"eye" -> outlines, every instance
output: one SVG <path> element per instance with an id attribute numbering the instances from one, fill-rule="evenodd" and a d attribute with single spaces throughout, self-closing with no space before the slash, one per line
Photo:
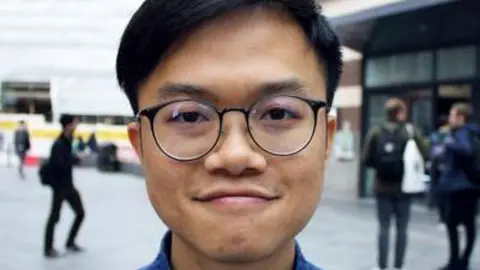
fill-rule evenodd
<path id="1" fill-rule="evenodd" d="M 267 111 L 262 115 L 262 119 L 269 120 L 277 120 L 275 121 L 284 120 L 288 120 L 293 118 L 297 118 L 296 114 L 286 109 L 282 108 L 274 108 Z"/>
<path id="2" fill-rule="evenodd" d="M 170 118 L 169 122 L 190 123 L 197 123 L 205 121 L 208 121 L 209 119 L 200 113 L 198 112 L 193 112 L 183 112 L 172 115 L 171 120 Z"/>

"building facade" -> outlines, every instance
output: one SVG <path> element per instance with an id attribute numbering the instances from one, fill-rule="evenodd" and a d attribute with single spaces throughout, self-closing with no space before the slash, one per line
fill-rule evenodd
<path id="1" fill-rule="evenodd" d="M 436 129 L 438 120 L 448 115 L 451 105 L 457 102 L 470 102 L 476 110 L 476 120 L 480 119 L 480 1 L 455 1 L 440 0 L 436 1 L 400 1 L 331 19 L 344 44 L 362 53 L 361 82 L 362 93 L 361 128 L 361 142 L 369 128 L 384 121 L 383 103 L 390 97 L 400 97 L 406 101 L 409 107 L 409 120 L 422 130 L 425 137 Z M 371 196 L 374 177 L 374 173 L 360 165 L 358 188 L 358 196 Z"/>

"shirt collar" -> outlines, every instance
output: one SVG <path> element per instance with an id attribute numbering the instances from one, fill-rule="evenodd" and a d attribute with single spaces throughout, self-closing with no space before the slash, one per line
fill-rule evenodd
<path id="1" fill-rule="evenodd" d="M 170 262 L 171 247 L 172 239 L 172 232 L 167 232 L 162 241 L 160 253 L 152 264 L 144 268 L 139 269 L 141 270 L 172 270 Z M 294 270 L 321 270 L 315 266 L 307 261 L 306 260 L 303 255 L 299 245 L 296 242 L 295 253 L 296 251 L 295 258 L 295 265 Z"/>

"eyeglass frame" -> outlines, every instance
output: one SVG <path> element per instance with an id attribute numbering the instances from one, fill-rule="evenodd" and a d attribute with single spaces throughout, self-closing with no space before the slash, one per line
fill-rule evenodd
<path id="1" fill-rule="evenodd" d="M 312 110 L 314 115 L 314 120 L 312 132 L 309 138 L 303 147 L 291 153 L 285 154 L 277 154 L 267 150 L 258 143 L 252 133 L 249 117 L 251 112 L 254 107 L 265 100 L 265 98 L 259 100 L 247 108 L 237 107 L 227 107 L 220 110 L 213 104 L 207 101 L 202 101 L 194 99 L 181 99 L 175 100 L 145 108 L 139 111 L 136 116 L 137 122 L 140 123 L 142 115 L 149 120 L 150 129 L 156 144 L 160 151 L 168 157 L 176 161 L 185 162 L 189 162 L 201 159 L 208 155 L 217 145 L 219 140 L 220 140 L 223 128 L 224 115 L 229 112 L 240 112 L 244 115 L 249 135 L 253 142 L 263 151 L 271 155 L 281 157 L 292 156 L 297 154 L 304 150 L 311 142 L 317 129 L 318 113 L 321 109 L 326 108 L 326 117 L 331 108 L 326 101 L 310 99 L 302 97 L 289 95 L 278 95 L 277 97 L 288 97 L 297 99 L 306 102 Z M 180 158 L 172 155 L 162 148 L 157 138 L 155 130 L 155 118 L 160 110 L 172 104 L 182 102 L 186 102 L 188 101 L 197 102 L 210 108 L 217 113 L 219 121 L 218 132 L 216 140 L 209 149 L 197 157 L 191 158 Z"/>

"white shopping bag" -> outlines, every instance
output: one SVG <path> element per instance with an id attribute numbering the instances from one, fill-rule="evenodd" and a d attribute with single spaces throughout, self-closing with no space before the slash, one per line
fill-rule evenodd
<path id="1" fill-rule="evenodd" d="M 403 157 L 404 165 L 404 173 L 402 183 L 402 191 L 407 194 L 422 193 L 427 190 L 425 170 L 425 162 L 417 145 L 414 139 L 414 130 L 412 125 L 409 123 L 406 127 L 409 134 L 409 139 L 407 143 L 405 148 Z"/>

